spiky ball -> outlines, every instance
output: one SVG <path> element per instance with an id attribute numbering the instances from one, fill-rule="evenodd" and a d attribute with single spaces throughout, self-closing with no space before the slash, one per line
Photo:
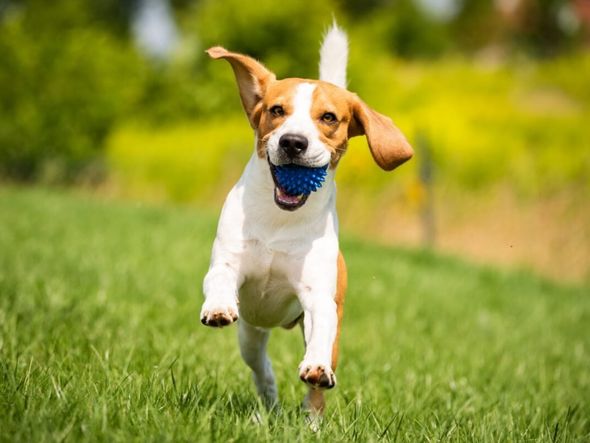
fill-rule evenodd
<path id="1" fill-rule="evenodd" d="M 289 164 L 275 167 L 275 177 L 279 185 L 290 195 L 299 195 L 303 194 L 307 195 L 315 191 L 321 187 L 327 174 L 327 169 L 328 165 L 322 167 L 312 168 L 293 164 Z"/>

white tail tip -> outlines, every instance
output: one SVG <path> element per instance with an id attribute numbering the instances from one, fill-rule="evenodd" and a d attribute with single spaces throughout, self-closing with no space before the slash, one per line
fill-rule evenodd
<path id="1" fill-rule="evenodd" d="M 346 88 L 346 72 L 348 57 L 348 41 L 346 33 L 334 22 L 332 26 L 325 35 L 320 52 L 320 64 L 319 68 L 320 74 L 320 80 L 329 82 L 343 88 Z"/>

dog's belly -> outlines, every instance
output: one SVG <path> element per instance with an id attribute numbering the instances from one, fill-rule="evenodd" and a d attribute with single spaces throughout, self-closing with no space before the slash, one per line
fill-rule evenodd
<path id="1" fill-rule="evenodd" d="M 281 276 L 272 274 L 264 277 L 251 277 L 246 279 L 239 292 L 239 309 L 240 317 L 248 323 L 254 326 L 266 328 L 288 325 L 298 318 L 302 313 L 302 309 L 293 289 L 285 278 Z"/>

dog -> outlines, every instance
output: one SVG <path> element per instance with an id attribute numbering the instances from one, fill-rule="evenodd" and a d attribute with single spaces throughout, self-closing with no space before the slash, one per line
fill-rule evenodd
<path id="1" fill-rule="evenodd" d="M 346 69 L 348 54 L 347 35 L 335 23 L 327 33 L 320 50 L 320 80 L 293 78 L 277 80 L 275 75 L 255 59 L 217 46 L 206 50 L 210 58 L 227 60 L 234 72 L 243 108 L 255 135 L 255 149 L 240 179 L 229 193 L 223 206 L 213 247 L 210 266 L 203 283 L 204 301 L 201 312 L 201 321 L 205 326 L 220 327 L 237 322 L 240 352 L 246 364 L 251 368 L 256 389 L 267 408 L 273 408 L 278 402 L 277 389 L 271 363 L 265 352 L 270 330 L 275 327 L 291 328 L 299 324 L 304 332 L 305 353 L 299 368 L 299 378 L 310 387 L 303 403 L 308 412 L 321 416 L 325 406 L 324 390 L 335 387 L 339 339 L 347 280 L 346 264 L 339 248 L 334 175 L 350 137 L 365 135 L 374 160 L 384 170 L 392 170 L 413 157 L 412 148 L 402 133 L 389 118 L 370 108 L 355 94 L 346 89 Z M 326 181 L 317 191 L 309 194 L 290 195 L 276 179 L 276 167 L 293 164 L 309 168 L 328 167 Z"/>

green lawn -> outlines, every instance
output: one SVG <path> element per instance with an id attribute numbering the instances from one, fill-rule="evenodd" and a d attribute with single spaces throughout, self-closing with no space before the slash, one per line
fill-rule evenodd
<path id="1" fill-rule="evenodd" d="M 298 408 L 305 389 L 296 372 L 303 350 L 299 331 L 276 330 L 270 346 L 282 400 L 282 413 L 262 416 L 262 424 L 252 419 L 258 406 L 248 371 L 238 355 L 235 326 L 219 330 L 204 328 L 197 319 L 202 298 L 201 287 L 215 230 L 216 215 L 189 208 L 144 206 L 140 204 L 108 201 L 68 192 L 0 187 L 0 440 L 9 442 L 74 441 L 378 441 L 590 441 L 590 287 L 566 287 L 525 274 L 484 268 L 427 253 L 385 248 L 345 238 L 342 245 L 349 267 L 350 279 L 337 388 L 329 394 L 327 414 L 319 433 L 310 432 Z"/>

